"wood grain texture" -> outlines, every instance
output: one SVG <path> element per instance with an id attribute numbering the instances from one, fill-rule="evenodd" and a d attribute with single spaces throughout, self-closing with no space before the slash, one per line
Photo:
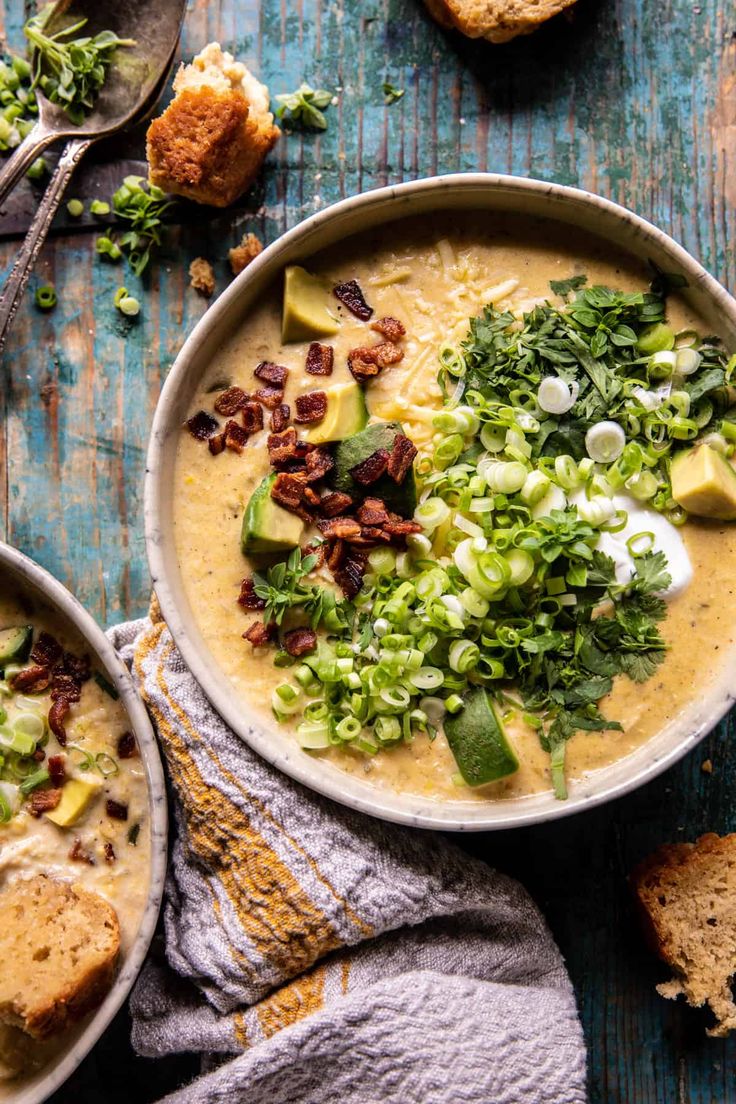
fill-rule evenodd
<path id="1" fill-rule="evenodd" d="M 147 433 L 161 382 L 186 334 L 207 306 L 187 285 L 187 263 L 200 253 L 216 262 L 221 287 L 226 285 L 226 250 L 248 228 L 268 240 L 334 199 L 376 186 L 438 172 L 484 170 L 511 172 L 590 188 L 631 207 L 673 234 L 731 290 L 736 286 L 734 203 L 736 196 L 736 15 L 726 0 L 581 0 L 576 10 L 532 36 L 498 48 L 441 32 L 414 0 L 192 0 L 182 48 L 188 55 L 215 37 L 254 66 L 274 93 L 290 90 L 303 79 L 338 90 L 325 135 L 290 135 L 279 144 L 245 211 L 176 231 L 144 289 L 127 271 L 94 259 L 88 237 L 58 238 L 47 245 L 34 283 L 55 282 L 61 306 L 44 317 L 26 300 L 2 364 L 0 455 L 6 474 L 0 493 L 6 536 L 69 584 L 104 624 L 145 610 L 149 586 L 143 547 L 141 491 Z M 524 880 L 544 909 L 571 968 L 590 1050 L 591 1104 L 725 1104 L 736 1099 L 736 1042 L 705 1039 L 704 1016 L 656 997 L 653 985 L 665 976 L 643 947 L 630 908 L 625 876 L 634 863 L 658 843 L 736 828 L 733 795 L 736 761 L 731 719 L 680 765 L 636 794 L 567 823 L 463 841 L 469 849 Z M 92 1056 L 59 1099 L 152 1100 L 193 1070 L 171 1062 L 150 1081 L 145 1063 L 129 1064 L 119 1029 Z M 143 317 L 131 324 L 115 314 L 111 299 L 121 281 L 143 298 Z M 16 46 L 25 12 L 21 0 L 2 0 L 0 28 Z M 386 78 L 407 91 L 400 103 L 384 108 L 380 83 Z M 118 1063 L 127 1065 L 134 1081 L 105 1077 L 101 1095 L 91 1088 Z M 0 269 L 8 271 L 13 246 L 1 248 Z M 715 764 L 712 776 L 700 770 L 707 756 Z"/>

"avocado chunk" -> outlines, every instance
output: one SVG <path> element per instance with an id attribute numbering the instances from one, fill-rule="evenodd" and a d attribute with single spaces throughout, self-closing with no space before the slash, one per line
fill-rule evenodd
<path id="1" fill-rule="evenodd" d="M 33 627 L 27 625 L 7 628 L 0 630 L 0 667 L 12 662 L 25 662 L 30 652 L 33 634 Z"/>
<path id="2" fill-rule="evenodd" d="M 367 495 L 381 499 L 388 508 L 405 517 L 411 517 L 417 505 L 416 483 L 413 469 L 408 471 L 402 483 L 398 484 L 386 474 L 370 486 L 361 486 L 352 477 L 351 470 L 378 450 L 383 448 L 390 453 L 396 436 L 404 432 L 399 422 L 386 422 L 369 425 L 360 432 L 340 441 L 335 450 L 334 488 L 359 499 Z"/>
<path id="3" fill-rule="evenodd" d="M 671 471 L 672 494 L 676 502 L 690 513 L 700 517 L 724 520 L 736 520 L 736 471 L 723 456 L 709 445 L 702 444 L 678 454 L 672 462 Z"/>
<path id="4" fill-rule="evenodd" d="M 478 786 L 497 781 L 515 772 L 519 766 L 518 759 L 506 736 L 503 725 L 496 708 L 485 689 L 478 687 L 470 690 L 466 696 L 464 708 L 459 713 L 445 718 L 444 727 L 445 734 L 464 781 L 470 786 Z"/>
<path id="5" fill-rule="evenodd" d="M 241 550 L 247 555 L 256 555 L 283 552 L 299 545 L 304 531 L 304 523 L 301 518 L 280 506 L 271 496 L 271 490 L 276 478 L 276 473 L 264 478 L 252 495 L 246 507 L 241 534 Z"/>
<path id="6" fill-rule="evenodd" d="M 89 780 L 73 778 L 64 783 L 59 804 L 52 810 L 45 814 L 47 818 L 60 827 L 64 828 L 72 826 L 84 815 L 92 801 L 101 790 L 101 783 Z"/>
<path id="7" fill-rule="evenodd" d="M 284 288 L 282 323 L 282 341 L 287 342 L 302 341 L 337 334 L 340 325 L 327 311 L 328 289 L 322 281 L 298 265 L 286 266 Z"/>
<path id="8" fill-rule="evenodd" d="M 356 382 L 340 383 L 326 389 L 327 411 L 321 422 L 311 427 L 306 434 L 306 441 L 316 445 L 339 441 L 352 436 L 364 429 L 368 421 L 368 412 L 362 387 Z"/>

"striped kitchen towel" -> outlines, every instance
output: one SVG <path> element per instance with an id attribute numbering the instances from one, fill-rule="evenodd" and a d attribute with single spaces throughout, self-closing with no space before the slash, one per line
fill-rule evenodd
<path id="1" fill-rule="evenodd" d="M 585 1051 L 572 988 L 561 957 L 537 908 L 520 885 L 467 856 L 439 835 L 383 823 L 334 804 L 292 782 L 261 759 L 224 725 L 183 663 L 154 602 L 150 619 L 119 627 L 110 634 L 131 668 L 157 727 L 171 785 L 176 836 L 164 900 L 165 957 L 148 961 L 132 997 L 133 1043 L 141 1055 L 160 1056 L 183 1051 L 201 1051 L 206 1074 L 166 1099 L 179 1104 L 243 1101 L 260 1104 L 585 1104 Z"/>

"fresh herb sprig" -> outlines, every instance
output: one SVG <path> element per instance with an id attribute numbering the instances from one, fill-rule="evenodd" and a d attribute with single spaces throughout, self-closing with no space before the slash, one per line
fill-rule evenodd
<path id="1" fill-rule="evenodd" d="M 384 98 L 384 103 L 386 106 L 390 106 L 399 101 L 405 95 L 405 89 L 396 88 L 390 81 L 387 80 L 382 83 L 382 90 Z"/>
<path id="2" fill-rule="evenodd" d="M 298 124 L 304 128 L 322 131 L 327 129 L 327 121 L 323 112 L 333 100 L 333 93 L 325 89 L 313 89 L 308 83 L 302 83 L 295 92 L 277 95 L 275 99 L 280 104 L 275 113 L 278 118 L 285 119 L 290 124 Z"/>
<path id="3" fill-rule="evenodd" d="M 128 176 L 113 196 L 113 208 L 117 216 L 131 223 L 131 229 L 122 234 L 116 244 L 106 237 L 98 241 L 98 251 L 112 256 L 116 252 L 115 245 L 126 252 L 133 271 L 140 277 L 149 265 L 153 251 L 161 245 L 163 232 L 162 217 L 173 204 L 173 199 L 155 185 L 149 185 L 140 176 Z M 112 245 L 113 253 L 109 252 Z"/>
<path id="4" fill-rule="evenodd" d="M 50 35 L 45 30 L 50 8 L 27 20 L 24 33 L 35 50 L 33 88 L 39 87 L 50 102 L 60 105 L 74 124 L 81 125 L 86 115 L 94 106 L 97 97 L 106 80 L 116 50 L 121 47 L 130 47 L 136 44 L 134 39 L 123 39 L 109 29 L 92 36 L 73 37 L 89 22 L 83 19 Z"/>
<path id="5" fill-rule="evenodd" d="M 280 627 L 288 613 L 297 610 L 308 617 L 312 628 L 324 624 L 333 631 L 342 631 L 348 627 L 351 608 L 350 603 L 336 598 L 333 592 L 320 585 L 303 583 L 318 563 L 318 554 L 310 553 L 304 557 L 297 547 L 290 554 L 287 560 L 269 567 L 265 574 L 255 573 L 253 577 L 255 594 L 266 602 L 263 616 L 266 623 L 275 622 Z"/>

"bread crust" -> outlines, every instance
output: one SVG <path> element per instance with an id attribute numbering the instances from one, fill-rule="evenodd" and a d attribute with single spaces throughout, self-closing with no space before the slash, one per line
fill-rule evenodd
<path id="1" fill-rule="evenodd" d="M 532 33 L 542 24 L 572 5 L 576 0 L 425 0 L 425 4 L 433 18 L 444 27 L 456 29 L 470 38 L 484 38 L 495 44 L 502 44 L 520 35 Z"/>
<path id="2" fill-rule="evenodd" d="M 661 995 L 672 999 L 682 994 L 693 1007 L 702 1007 L 707 1002 L 718 1022 L 707 1034 L 723 1038 L 736 1028 L 736 1009 L 729 982 L 736 971 L 736 833 L 722 837 L 708 832 L 695 842 L 664 845 L 646 859 L 633 871 L 630 879 L 648 942 L 661 959 L 673 969 L 675 978 L 657 987 Z"/>
<path id="3" fill-rule="evenodd" d="M 151 123 L 147 135 L 147 152 L 151 182 L 164 190 L 210 206 L 227 207 L 251 186 L 259 171 L 263 160 L 280 136 L 280 130 L 265 119 L 257 119 L 250 110 L 247 100 L 240 91 L 218 92 L 204 85 L 196 89 L 185 89 L 179 93 L 162 115 Z"/>
<path id="4" fill-rule="evenodd" d="M 0 977 L 0 1022 L 19 1029 L 38 1041 L 59 1033 L 100 1004 L 112 985 L 120 946 L 119 922 L 114 908 L 101 897 L 78 886 L 56 881 L 42 874 L 5 886 L 0 894 L 0 960 L 13 963 L 13 970 Z"/>

